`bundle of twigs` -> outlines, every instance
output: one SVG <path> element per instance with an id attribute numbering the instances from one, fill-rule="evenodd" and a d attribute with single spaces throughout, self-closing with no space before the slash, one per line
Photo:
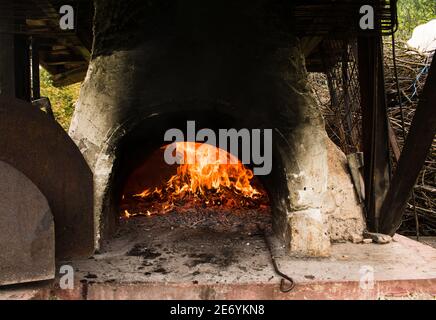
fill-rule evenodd
<path id="1" fill-rule="evenodd" d="M 427 72 L 431 62 L 431 58 L 411 49 L 403 42 L 397 41 L 395 45 L 397 78 L 395 72 L 391 40 L 387 38 L 384 44 L 385 68 L 385 80 L 388 114 L 390 126 L 397 142 L 396 148 L 392 148 L 392 173 L 394 172 L 397 162 L 397 158 L 404 144 L 404 139 L 407 135 L 426 79 Z M 406 235 L 436 235 L 436 138 L 424 166 L 416 183 L 413 194 L 407 205 L 403 223 L 399 232 Z M 344 106 L 339 102 L 334 103 L 330 95 L 328 85 L 328 78 L 325 74 L 317 73 L 310 73 L 309 80 L 313 93 L 324 116 L 327 132 L 330 138 L 346 153 L 345 147 L 343 121 L 338 115 Z M 334 91 L 342 89 L 334 87 Z M 398 96 L 398 87 L 401 97 Z M 359 150 L 358 146 L 354 147 Z"/>
<path id="2" fill-rule="evenodd" d="M 416 51 L 407 47 L 405 43 L 401 41 L 396 41 L 395 46 L 395 64 L 393 58 L 392 49 L 392 43 L 387 41 L 384 45 L 385 51 L 385 81 L 387 100 L 389 122 L 400 150 L 404 144 L 404 140 L 407 136 L 427 75 L 431 61 L 431 57 L 423 55 Z M 435 138 L 433 144 L 415 186 L 414 191 L 408 203 L 402 226 L 400 232 L 407 235 L 436 235 L 436 140 Z M 398 151 L 392 153 L 393 171 L 395 167 L 397 161 Z M 397 76 L 395 73 L 395 65 L 396 66 Z M 398 96 L 398 87 L 400 94 Z"/>

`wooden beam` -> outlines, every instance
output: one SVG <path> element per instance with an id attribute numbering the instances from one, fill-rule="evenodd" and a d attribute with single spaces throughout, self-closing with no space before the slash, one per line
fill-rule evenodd
<path id="1" fill-rule="evenodd" d="M 391 185 L 382 206 L 381 211 L 382 221 L 381 219 L 380 232 L 393 235 L 401 224 L 403 214 L 409 198 L 432 144 L 436 131 L 436 59 L 433 59 L 426 82 L 415 113 L 405 144 L 401 153 L 397 168 L 394 174 Z"/>
<path id="2" fill-rule="evenodd" d="M 57 56 L 59 57 L 53 56 L 48 56 L 44 57 L 44 64 L 51 65 L 56 65 L 75 64 L 88 64 L 88 62 L 83 59 L 83 58 L 70 55 L 64 55 L 62 56 Z"/>
<path id="3" fill-rule="evenodd" d="M 35 100 L 40 98 L 40 82 L 39 61 L 39 48 L 37 39 L 34 37 L 32 37 L 31 44 L 32 69 L 32 99 Z"/>
<path id="4" fill-rule="evenodd" d="M 14 61 L 14 57 L 15 53 L 14 48 L 14 35 L 11 33 L 3 33 L 2 31 L 7 30 L 7 25 L 14 23 L 13 16 L 13 11 L 11 6 L 7 6 L 2 8 L 6 18 L 0 19 L 0 95 L 15 97 L 15 82 Z"/>
<path id="5" fill-rule="evenodd" d="M 359 77 L 361 101 L 364 161 L 365 199 L 365 206 L 366 210 L 368 231 L 375 232 L 379 232 L 380 210 L 386 193 L 389 186 L 389 150 L 387 118 L 384 85 L 383 58 L 381 36 L 374 37 L 358 37 L 358 55 Z"/>
<path id="6" fill-rule="evenodd" d="M 322 37 L 303 37 L 300 41 L 300 46 L 302 51 L 306 58 L 310 55 L 315 48 L 320 44 L 323 39 Z"/>
<path id="7" fill-rule="evenodd" d="M 25 35 L 15 35 L 15 39 L 14 43 L 15 49 L 14 61 L 15 73 L 15 96 L 20 99 L 27 101 L 30 101 L 31 97 L 31 82 L 30 59 L 30 45 L 29 38 Z"/>
<path id="8" fill-rule="evenodd" d="M 78 30 L 82 31 L 81 27 L 77 26 L 72 34 L 64 32 L 64 39 L 69 43 L 71 47 L 75 52 L 79 54 L 87 61 L 89 61 L 91 56 L 90 49 L 90 45 L 86 46 L 82 41 L 77 34 Z M 48 16 L 59 17 L 58 8 L 55 8 L 51 2 L 47 0 L 37 0 L 36 5 Z M 59 25 L 58 20 L 54 21 L 49 19 L 46 23 L 49 28 L 53 30 L 57 30 L 61 32 L 59 29 Z"/>
<path id="9" fill-rule="evenodd" d="M 398 161 L 400 157 L 400 153 L 401 153 L 397 138 L 395 132 L 392 127 L 392 125 L 389 119 L 388 120 L 388 128 L 389 140 L 392 151 L 396 160 L 397 161 Z"/>
<path id="10" fill-rule="evenodd" d="M 56 87 L 64 86 L 79 82 L 83 80 L 86 75 L 87 70 L 87 66 L 82 66 L 84 67 L 79 67 L 75 69 L 70 70 L 63 73 L 57 74 L 52 77 L 53 81 L 53 85 Z"/>
<path id="11" fill-rule="evenodd" d="M 10 96 L 15 97 L 15 83 L 14 60 L 14 35 L 12 34 L 0 33 L 0 91 L 0 95 Z"/>

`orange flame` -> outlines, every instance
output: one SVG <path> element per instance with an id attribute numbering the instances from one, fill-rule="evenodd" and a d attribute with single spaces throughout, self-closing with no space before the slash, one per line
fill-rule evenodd
<path id="1" fill-rule="evenodd" d="M 253 172 L 247 168 L 234 156 L 223 150 L 208 144 L 192 142 L 177 142 L 175 145 L 175 151 L 181 161 L 176 174 L 170 177 L 163 188 L 148 188 L 132 196 L 143 199 L 157 199 L 166 202 L 162 207 L 164 211 L 170 209 L 174 206 L 174 202 L 183 198 L 188 195 L 192 195 L 202 200 L 205 204 L 209 204 L 208 194 L 212 193 L 217 196 L 225 191 L 230 191 L 245 198 L 256 199 L 263 197 L 263 193 L 252 186 Z M 133 214 L 124 214 L 125 217 L 129 217 Z M 149 211 L 146 215 L 150 215 Z"/>

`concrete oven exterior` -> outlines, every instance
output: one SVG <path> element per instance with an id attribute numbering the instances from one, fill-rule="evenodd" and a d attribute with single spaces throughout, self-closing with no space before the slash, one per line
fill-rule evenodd
<path id="1" fill-rule="evenodd" d="M 69 133 L 84 155 L 94 174 L 96 248 L 109 230 L 114 218 L 111 197 L 119 168 L 117 161 L 125 145 L 134 141 L 139 149 L 159 142 L 165 130 L 189 120 L 197 120 L 205 127 L 216 127 L 218 123 L 231 128 L 273 128 L 273 172 L 262 179 L 271 199 L 274 231 L 285 241 L 291 254 L 305 256 L 328 256 L 331 241 L 360 241 L 365 224 L 347 169 L 345 155 L 327 138 L 322 117 L 308 86 L 304 58 L 298 41 L 284 21 L 279 8 L 266 7 L 263 1 L 239 1 L 237 5 L 230 1 L 216 1 L 203 6 L 202 2 L 190 1 L 176 11 L 173 5 L 158 1 L 138 2 L 135 8 L 118 1 L 102 1 L 96 0 L 93 55 L 75 112 Z"/>

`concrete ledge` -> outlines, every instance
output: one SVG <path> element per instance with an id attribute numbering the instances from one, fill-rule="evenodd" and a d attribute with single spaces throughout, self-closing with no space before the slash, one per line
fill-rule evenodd
<path id="1" fill-rule="evenodd" d="M 109 280 L 98 274 L 96 278 L 87 278 L 82 275 L 90 274 L 88 269 L 83 270 L 84 264 L 76 276 L 76 287 L 72 290 L 62 290 L 57 286 L 58 281 L 22 286 L 7 287 L 0 290 L 0 299 L 85 299 L 89 300 L 110 299 L 248 299 L 272 299 L 276 300 L 299 299 L 434 299 L 436 295 L 436 249 L 402 236 L 395 235 L 395 242 L 383 245 L 371 244 L 340 244 L 332 245 L 332 257 L 323 259 L 301 259 L 279 260 L 282 271 L 294 277 L 297 284 L 294 290 L 289 293 L 282 293 L 279 289 L 280 278 L 271 273 L 270 277 L 252 278 L 248 280 L 216 283 L 208 281 L 207 273 L 195 281 L 182 279 L 175 274 L 154 276 L 148 281 L 127 281 L 119 279 Z M 374 268 L 374 281 L 362 282 L 358 267 L 365 264 Z M 96 261 L 90 260 L 90 265 L 95 267 Z M 246 271 L 255 274 L 255 269 Z M 72 262 L 74 266 L 80 264 Z"/>
<path id="2" fill-rule="evenodd" d="M 279 289 L 278 283 L 262 284 L 215 284 L 171 283 L 79 283 L 74 290 L 62 290 L 52 284 L 32 288 L 10 289 L 0 292 L 0 299 L 35 299 L 50 300 L 54 299 L 71 300 L 186 300 L 306 300 L 346 300 L 416 298 L 432 299 L 436 298 L 436 279 L 424 279 L 420 280 L 405 280 L 375 281 L 373 289 L 361 289 L 358 281 L 339 281 L 304 283 L 298 284 L 292 292 L 282 293 Z"/>

